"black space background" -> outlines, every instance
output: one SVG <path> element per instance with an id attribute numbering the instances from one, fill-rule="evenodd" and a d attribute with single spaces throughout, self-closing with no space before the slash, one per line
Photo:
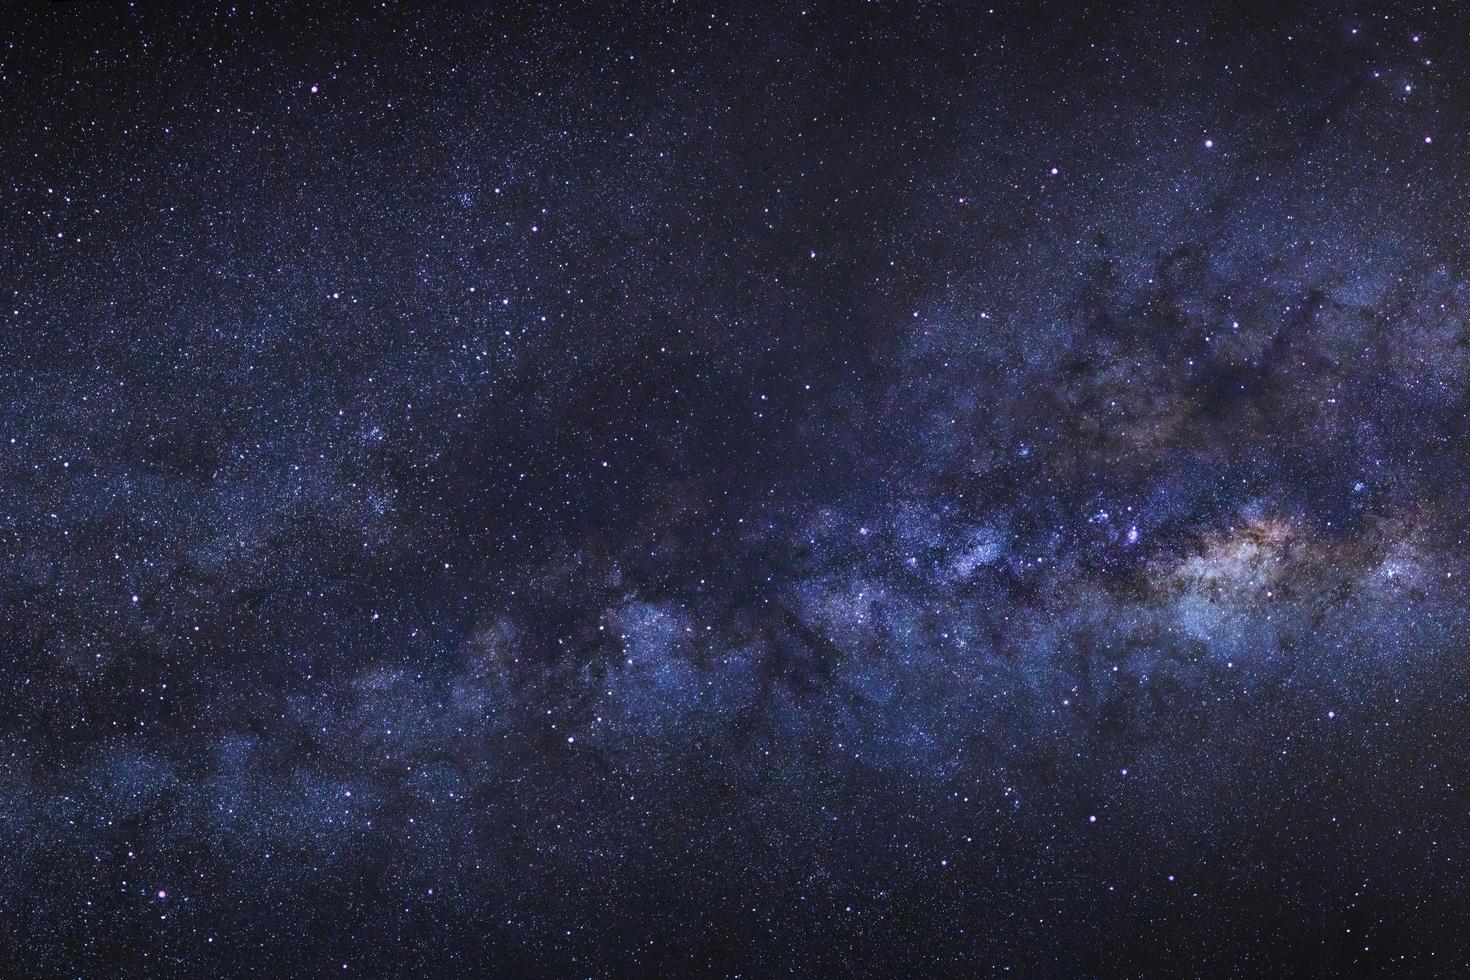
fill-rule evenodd
<path id="1" fill-rule="evenodd" d="M 0 7 L 0 969 L 13 976 L 1070 976 L 1461 975 L 1470 965 L 1469 587 L 1470 185 L 1470 23 L 1453 4 L 701 3 L 606 5 L 19 2 Z"/>

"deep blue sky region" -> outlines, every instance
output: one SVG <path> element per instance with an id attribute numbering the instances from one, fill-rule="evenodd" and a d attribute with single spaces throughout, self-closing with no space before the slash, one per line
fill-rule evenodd
<path id="1" fill-rule="evenodd" d="M 1470 966 L 1470 141 L 1470 23 L 1453 4 L 1024 2 L 550 4 L 11 1 L 0 10 L 0 966 L 4 976 L 979 977 L 1462 975 Z"/>

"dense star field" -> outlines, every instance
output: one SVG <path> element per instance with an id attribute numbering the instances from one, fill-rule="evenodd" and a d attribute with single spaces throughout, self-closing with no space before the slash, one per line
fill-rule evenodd
<path id="1" fill-rule="evenodd" d="M 1470 964 L 1470 165 L 1470 30 L 1452 5 L 704 2 L 534 8 L 524 3 L 19 2 L 0 9 L 0 966 L 4 976 L 1066 976 L 1457 975 Z"/>

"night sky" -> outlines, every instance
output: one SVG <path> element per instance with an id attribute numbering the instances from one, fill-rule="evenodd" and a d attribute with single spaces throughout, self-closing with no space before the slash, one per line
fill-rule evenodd
<path id="1" fill-rule="evenodd" d="M 1267 3 L 664 3 L 587 5 L 10 0 L 0 12 L 0 968 L 4 976 L 434 976 L 543 977 L 1462 975 L 1470 960 L 1470 22 L 1452 6 Z"/>

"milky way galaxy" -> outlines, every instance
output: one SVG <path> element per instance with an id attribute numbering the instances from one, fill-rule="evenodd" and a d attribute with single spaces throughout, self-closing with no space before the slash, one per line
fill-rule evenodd
<path id="1" fill-rule="evenodd" d="M 0 974 L 11 976 L 430 976 L 547 977 L 1461 975 L 1470 967 L 1470 53 L 1470 25 L 1453 6 L 1305 3 L 655 4 L 17 2 L 0 17 Z"/>

